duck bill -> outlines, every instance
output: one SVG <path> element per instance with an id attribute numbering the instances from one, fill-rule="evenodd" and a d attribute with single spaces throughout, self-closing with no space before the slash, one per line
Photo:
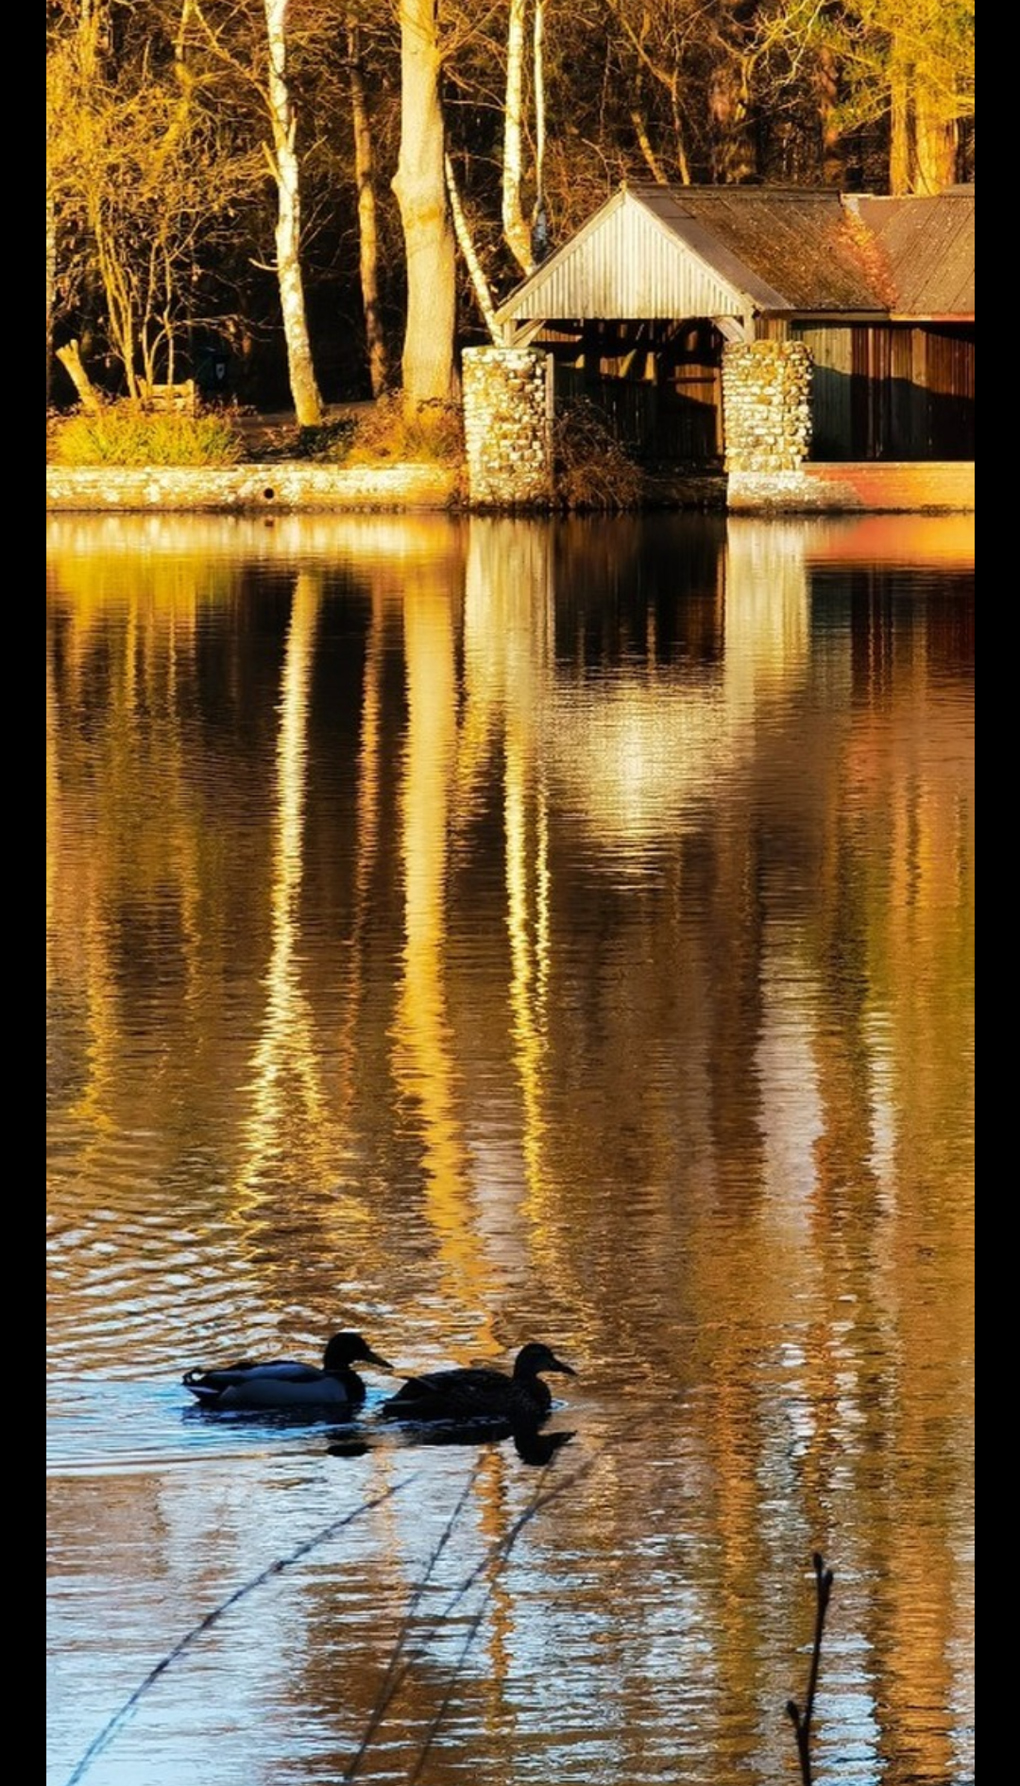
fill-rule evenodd
<path id="1" fill-rule="evenodd" d="M 577 1376 L 577 1371 L 568 1364 L 556 1357 L 551 1365 L 545 1367 L 551 1371 L 555 1371 L 573 1377 Z"/>
<path id="2" fill-rule="evenodd" d="M 364 1356 L 365 1362 L 369 1362 L 387 1371 L 392 1371 L 394 1368 L 391 1363 L 369 1348 L 367 1348 Z"/>

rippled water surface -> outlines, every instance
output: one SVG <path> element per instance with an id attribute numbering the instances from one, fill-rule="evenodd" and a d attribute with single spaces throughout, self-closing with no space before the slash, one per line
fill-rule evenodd
<path id="1" fill-rule="evenodd" d="M 47 723 L 48 1422 L 48 1786 L 300 1786 L 422 1781 L 423 1786 L 775 1786 L 800 1779 L 788 1698 L 804 1706 L 814 1624 L 816 1551 L 834 1571 L 811 1744 L 817 1786 L 969 1786 L 973 1760 L 974 568 L 971 521 L 949 516 L 775 521 L 693 516 L 601 521 L 51 517 L 48 526 Z M 401 1371 L 511 1357 L 535 1336 L 573 1363 L 539 1443 L 384 1426 L 378 1409 L 393 1380 L 371 1366 L 359 1421 L 203 1413 L 180 1383 L 185 1368 L 258 1353 L 315 1358 L 337 1328 L 356 1327 Z"/>

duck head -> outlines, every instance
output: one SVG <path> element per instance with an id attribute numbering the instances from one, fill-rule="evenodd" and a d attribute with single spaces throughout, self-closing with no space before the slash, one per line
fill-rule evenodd
<path id="1" fill-rule="evenodd" d="M 344 1331 L 332 1336 L 327 1345 L 324 1357 L 324 1368 L 328 1373 L 346 1370 L 349 1366 L 358 1361 L 373 1364 L 386 1371 L 394 1369 L 391 1364 L 370 1348 L 362 1336 L 358 1332 Z"/>
<path id="2" fill-rule="evenodd" d="M 541 1372 L 558 1373 L 576 1377 L 575 1369 L 555 1355 L 547 1345 L 537 1342 L 530 1342 L 521 1349 L 516 1360 L 514 1371 L 515 1376 L 533 1377 Z"/>

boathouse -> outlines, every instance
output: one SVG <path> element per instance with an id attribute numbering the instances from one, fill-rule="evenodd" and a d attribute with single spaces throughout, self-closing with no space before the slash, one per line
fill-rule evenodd
<path id="1" fill-rule="evenodd" d="M 974 456 L 974 188 L 956 187 L 934 196 L 888 197 L 825 190 L 758 187 L 683 187 L 623 184 L 583 226 L 511 293 L 496 312 L 506 350 L 543 350 L 556 409 L 581 396 L 594 403 L 645 461 L 744 468 L 747 448 L 767 470 L 770 459 L 761 426 L 763 400 L 772 427 L 788 432 L 772 457 L 780 470 L 809 461 L 972 461 Z"/>

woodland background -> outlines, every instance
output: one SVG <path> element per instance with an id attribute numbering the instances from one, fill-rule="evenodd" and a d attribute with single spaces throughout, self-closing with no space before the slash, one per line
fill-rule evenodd
<path id="1" fill-rule="evenodd" d="M 496 337 L 491 310 L 626 179 L 678 184 L 759 183 L 924 194 L 974 179 L 974 0 L 446 0 L 49 0 L 47 49 L 47 405 L 125 397 L 142 400 L 155 382 L 195 377 L 201 392 L 264 409 L 291 407 L 302 427 L 319 424 L 328 405 L 401 391 L 408 406 L 456 401 L 458 349 Z"/>

